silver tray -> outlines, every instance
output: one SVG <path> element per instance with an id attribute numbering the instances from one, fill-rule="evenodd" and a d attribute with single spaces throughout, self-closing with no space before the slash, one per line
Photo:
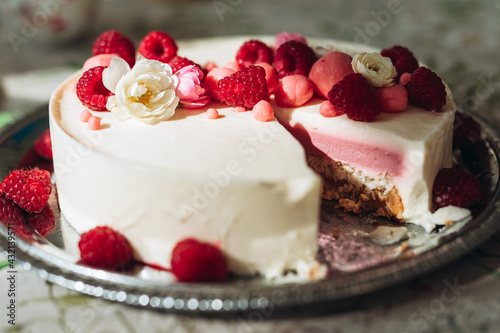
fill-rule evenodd
<path id="1" fill-rule="evenodd" d="M 486 192 L 484 198 L 472 210 L 473 218 L 427 233 L 421 228 L 411 224 L 405 224 L 410 237 L 397 243 L 383 246 L 376 243 L 368 235 L 378 226 L 397 226 L 386 219 L 354 215 L 334 210 L 334 203 L 323 202 L 318 240 L 319 247 L 318 258 L 329 266 L 329 276 L 319 281 L 305 282 L 287 278 L 276 281 L 269 281 L 259 277 L 246 278 L 233 276 L 225 283 L 180 283 L 164 278 L 163 273 L 138 265 L 125 272 L 112 272 L 92 268 L 78 263 L 75 247 L 78 235 L 67 221 L 60 214 L 54 194 L 49 203 L 56 214 L 58 227 L 44 238 L 35 231 L 31 240 L 16 239 L 16 258 L 18 267 L 33 271 L 43 279 L 72 290 L 107 300 L 138 307 L 187 314 L 203 314 L 219 316 L 243 316 L 261 318 L 292 315 L 299 310 L 302 314 L 311 311 L 345 309 L 351 304 L 355 304 L 358 297 L 419 276 L 457 259 L 487 239 L 500 229 L 499 172 L 499 136 L 497 131 L 475 115 L 474 117 L 482 125 L 482 138 L 473 145 L 455 154 L 455 163 L 479 176 Z M 13 169 L 29 160 L 31 164 L 41 162 L 29 158 L 33 142 L 48 127 L 47 106 L 33 108 L 17 120 L 0 130 L 0 174 L 1 180 Z M 0 249 L 7 250 L 7 229 L 0 223 Z M 42 167 L 50 167 L 50 163 L 42 162 Z"/>

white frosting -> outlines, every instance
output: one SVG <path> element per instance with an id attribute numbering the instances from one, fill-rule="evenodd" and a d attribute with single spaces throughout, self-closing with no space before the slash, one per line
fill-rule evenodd
<path id="1" fill-rule="evenodd" d="M 220 115 L 218 120 L 207 120 L 203 110 L 178 109 L 170 120 L 151 125 L 129 120 L 120 122 L 109 112 L 92 112 L 102 118 L 100 131 L 90 131 L 85 123 L 79 122 L 79 115 L 84 108 L 71 89 L 72 81 L 79 77 L 78 72 L 55 92 L 50 103 L 50 120 L 56 180 L 61 210 L 70 223 L 81 233 L 103 223 L 123 233 L 134 246 L 137 257 L 147 262 L 170 267 L 170 251 L 181 238 L 190 237 L 213 243 L 220 243 L 222 249 L 228 257 L 230 270 L 236 273 L 278 275 L 285 269 L 295 269 L 298 262 L 311 261 L 316 253 L 320 180 L 306 165 L 303 148 L 276 120 L 264 123 L 256 121 L 250 112 L 236 113 L 231 107 L 217 106 Z"/>

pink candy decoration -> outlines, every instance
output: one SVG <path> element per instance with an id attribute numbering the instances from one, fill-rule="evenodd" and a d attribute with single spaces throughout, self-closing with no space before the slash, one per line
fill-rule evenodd
<path id="1" fill-rule="evenodd" d="M 278 105 L 282 107 L 298 107 L 303 105 L 309 101 L 312 97 L 314 93 L 313 85 L 311 81 L 306 76 L 302 75 L 290 75 L 282 78 L 277 87 L 275 91 L 275 100 Z"/>
<path id="2" fill-rule="evenodd" d="M 252 114 L 255 119 L 260 122 L 265 122 L 270 121 L 274 119 L 274 111 L 272 106 L 268 101 L 262 100 L 255 104 L 255 105 L 252 110 Z"/>
<path id="3" fill-rule="evenodd" d="M 407 84 L 410 81 L 411 75 L 410 73 L 403 73 L 400 78 L 399 83 L 399 84 L 403 86 Z"/>
<path id="4" fill-rule="evenodd" d="M 80 121 L 85 123 L 86 121 L 87 123 L 92 116 L 92 113 L 88 110 L 87 109 L 83 111 L 82 111 L 80 115 Z"/>
<path id="5" fill-rule="evenodd" d="M 283 32 L 276 35 L 275 48 L 278 49 L 280 45 L 288 41 L 293 40 L 300 42 L 307 45 L 307 41 L 303 36 L 298 33 L 295 33 Z"/>
<path id="6" fill-rule="evenodd" d="M 339 110 L 333 105 L 331 104 L 329 100 L 326 100 L 321 103 L 319 110 L 319 112 L 322 116 L 327 118 L 339 116 L 339 115 L 343 114 L 343 112 Z"/>
<path id="7" fill-rule="evenodd" d="M 83 66 L 83 72 L 84 72 L 91 68 L 99 66 L 109 66 L 110 63 L 113 57 L 120 57 L 118 56 L 120 55 L 112 53 L 114 54 L 100 54 L 92 57 L 86 60 Z"/>
<path id="8" fill-rule="evenodd" d="M 344 53 L 335 51 L 326 54 L 314 63 L 311 69 L 308 77 L 313 83 L 316 94 L 322 98 L 327 99 L 328 92 L 330 91 L 335 84 L 342 80 L 345 76 L 354 72 L 351 63 L 353 58 Z"/>
<path id="9" fill-rule="evenodd" d="M 199 108 L 207 105 L 210 99 L 208 89 L 202 81 L 204 74 L 197 66 L 191 65 L 182 68 L 175 73 L 179 80 L 176 90 L 176 95 L 179 97 L 179 101 L 182 107 L 190 109 Z"/>
<path id="10" fill-rule="evenodd" d="M 235 71 L 239 71 L 241 69 L 239 63 L 237 61 L 234 61 L 230 62 L 225 65 L 224 64 L 224 68 L 228 68 L 233 70 Z"/>
<path id="11" fill-rule="evenodd" d="M 377 88 L 376 93 L 381 108 L 383 112 L 388 112 L 392 113 L 396 112 L 400 112 L 406 109 L 408 104 L 408 96 L 407 91 L 405 87 L 401 85 L 391 85 L 393 86 Z"/>
<path id="12" fill-rule="evenodd" d="M 215 68 L 217 67 L 216 63 L 212 61 L 208 62 L 207 62 L 205 66 L 205 70 L 208 72 L 209 72 Z"/>
<path id="13" fill-rule="evenodd" d="M 91 130 L 99 130 L 101 125 L 101 119 L 95 116 L 91 116 L 89 120 L 88 121 L 88 128 Z"/>
<path id="14" fill-rule="evenodd" d="M 245 107 L 241 106 L 236 106 L 235 108 L 234 106 L 234 111 L 237 112 L 245 112 L 247 111 Z"/>
<path id="15" fill-rule="evenodd" d="M 209 108 L 206 112 L 206 117 L 209 119 L 217 119 L 219 115 L 218 111 L 217 110 L 213 108 Z"/>
<path id="16" fill-rule="evenodd" d="M 227 68 L 219 68 L 215 67 L 217 68 L 212 69 L 207 75 L 205 79 L 205 83 L 209 91 L 211 96 L 216 100 L 218 100 L 218 95 L 217 97 L 218 89 L 218 84 L 219 80 L 234 73 L 235 73 L 235 71 L 231 69 Z"/>
<path id="17" fill-rule="evenodd" d="M 279 79 L 276 71 L 274 67 L 271 65 L 267 63 L 260 62 L 255 64 L 264 68 L 266 72 L 266 78 L 268 90 L 269 94 L 275 93 L 274 92 L 279 82 Z"/>

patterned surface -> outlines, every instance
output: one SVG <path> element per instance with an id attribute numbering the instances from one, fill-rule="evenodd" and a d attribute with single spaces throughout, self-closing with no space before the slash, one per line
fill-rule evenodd
<path id="1" fill-rule="evenodd" d="M 242 0 L 172 1 L 107 0 L 99 3 L 97 21 L 85 30 L 82 38 L 73 42 L 50 46 L 35 33 L 30 36 L 17 32 L 23 38 L 14 51 L 12 37 L 13 27 L 29 14 L 25 12 L 19 16 L 4 14 L 5 4 L 1 5 L 0 74 L 78 64 L 86 58 L 90 41 L 103 29 L 118 28 L 138 41 L 148 30 L 159 29 L 167 31 L 177 38 L 190 38 L 216 35 L 274 33 L 284 30 L 300 32 L 305 35 L 337 38 L 383 47 L 398 43 L 410 47 L 420 59 L 436 69 L 450 85 L 460 106 L 480 110 L 485 117 L 500 124 L 500 71 L 498 63 L 500 1 L 496 0 L 442 1 L 353 1 L 301 0 L 256 1 Z M 0 328 L 7 332 L 136 332 L 147 330 L 151 332 L 376 332 L 382 331 L 419 332 L 497 332 L 500 321 L 500 235 L 495 235 L 485 244 L 457 262 L 417 280 L 360 298 L 351 308 L 335 313 L 326 305 L 313 316 L 283 319 L 273 317 L 273 311 L 258 311 L 232 321 L 226 321 L 168 315 L 139 310 L 94 299 L 47 284 L 31 272 L 18 271 L 16 288 L 17 326 L 7 324 L 8 267 L 4 267 L 6 256 L 0 256 Z M 7 87 L 9 94 L 43 101 L 50 86 L 47 81 L 59 82 L 52 70 L 41 75 L 16 76 L 18 84 Z M 15 114 L 16 107 L 9 103 L 10 112 L 0 112 L 0 123 L 8 122 Z M 22 1 L 16 0 L 4 3 L 19 5 Z M 35 7 L 35 13 L 41 13 L 42 7 Z M 26 87 L 37 87 L 25 94 Z M 51 1 L 58 4 L 69 1 Z M 47 26 L 40 24 L 40 31 Z"/>

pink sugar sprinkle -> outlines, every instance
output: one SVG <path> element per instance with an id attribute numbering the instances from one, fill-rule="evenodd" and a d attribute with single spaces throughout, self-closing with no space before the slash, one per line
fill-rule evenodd
<path id="1" fill-rule="evenodd" d="M 320 106 L 319 112 L 323 117 L 327 117 L 327 118 L 331 117 L 335 117 L 341 115 L 343 111 L 339 111 L 335 106 L 331 104 L 329 100 L 326 100 L 322 102 Z"/>
<path id="2" fill-rule="evenodd" d="M 206 117 L 209 119 L 217 119 L 219 115 L 218 111 L 217 110 L 213 108 L 209 108 L 206 112 Z"/>
<path id="3" fill-rule="evenodd" d="M 82 111 L 80 115 L 80 121 L 85 123 L 86 122 L 90 121 L 89 120 L 92 116 L 91 112 L 90 111 L 86 109 L 87 110 Z"/>
<path id="4" fill-rule="evenodd" d="M 411 73 L 403 73 L 400 78 L 399 83 L 399 84 L 403 86 L 407 84 L 410 80 L 411 76 Z"/>
<path id="5" fill-rule="evenodd" d="M 216 63 L 212 61 L 210 61 L 206 63 L 205 68 L 207 72 L 209 72 L 213 69 L 217 67 Z"/>
<path id="6" fill-rule="evenodd" d="M 99 130 L 101 125 L 101 119 L 95 116 L 91 116 L 89 120 L 88 121 L 88 128 L 91 130 Z"/>
<path id="7" fill-rule="evenodd" d="M 257 121 L 264 122 L 270 121 L 274 119 L 274 111 L 272 106 L 268 101 L 262 100 L 255 104 L 255 105 L 252 110 L 252 114 Z"/>
<path id="8" fill-rule="evenodd" d="M 235 108 L 234 106 L 234 111 L 237 112 L 245 112 L 247 111 L 245 107 L 241 106 L 236 106 Z"/>

